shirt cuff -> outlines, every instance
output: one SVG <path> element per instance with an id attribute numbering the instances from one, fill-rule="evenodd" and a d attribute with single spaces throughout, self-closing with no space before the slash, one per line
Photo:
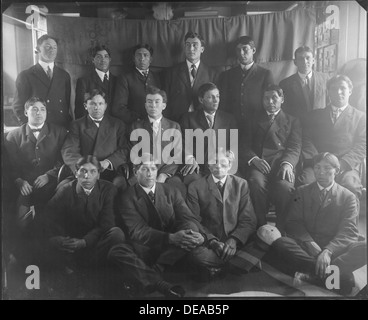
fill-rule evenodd
<path id="1" fill-rule="evenodd" d="M 260 158 L 257 156 L 255 156 L 251 158 L 248 162 L 248 166 L 251 166 L 252 161 L 257 158 L 258 159 Z"/>
<path id="2" fill-rule="evenodd" d="M 291 166 L 292 170 L 294 170 L 294 168 L 292 164 L 287 161 L 283 161 L 282 163 L 281 161 L 280 168 L 283 164 L 287 164 Z"/>

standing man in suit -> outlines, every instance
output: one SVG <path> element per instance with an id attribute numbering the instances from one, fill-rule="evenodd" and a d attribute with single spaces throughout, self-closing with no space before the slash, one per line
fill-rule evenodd
<path id="1" fill-rule="evenodd" d="M 254 55 L 256 52 L 255 44 L 252 38 L 248 36 L 241 36 L 236 42 L 236 53 L 239 65 L 223 72 L 220 76 L 219 88 L 221 93 L 221 102 L 220 109 L 228 112 L 234 115 L 237 119 L 239 128 L 242 128 L 245 122 L 253 117 L 256 111 L 261 108 L 262 104 L 263 94 L 268 85 L 273 84 L 273 78 L 270 70 L 265 69 L 261 67 L 254 62 Z"/>
<path id="2" fill-rule="evenodd" d="M 172 266 L 184 258 L 193 249 L 204 242 L 203 236 L 199 233 L 194 216 L 186 204 L 178 189 L 170 187 L 168 184 L 156 182 L 157 168 L 152 155 L 144 153 L 141 158 L 141 162 L 135 165 L 134 171 L 138 182 L 121 195 L 121 202 L 119 216 L 121 220 L 122 228 L 126 228 L 129 244 L 133 246 L 135 254 L 128 248 L 125 256 L 126 272 L 139 283 L 140 287 L 146 292 L 157 290 L 169 297 L 182 297 L 185 293 L 183 288 L 164 281 L 161 274 L 167 266 Z"/>
<path id="3" fill-rule="evenodd" d="M 357 225 L 358 213 L 356 198 L 350 191 L 335 182 L 335 178 L 340 169 L 340 161 L 336 156 L 327 152 L 316 155 L 313 159 L 314 164 L 313 169 L 316 178 L 316 182 L 299 187 L 291 206 L 285 229 L 288 237 L 281 237 L 272 244 L 272 248 L 279 254 L 279 261 L 285 261 L 284 269 L 288 273 L 302 272 L 308 274 L 303 276 L 296 274 L 299 278 L 315 282 L 319 278 L 317 282 L 324 286 L 328 275 L 326 271 L 327 267 L 334 265 L 339 268 L 340 276 L 340 294 L 349 294 L 355 284 L 352 272 L 366 264 L 366 255 L 367 251 L 366 242 L 358 241 L 358 229 Z"/>
<path id="4" fill-rule="evenodd" d="M 127 73 L 119 77 L 113 103 L 112 115 L 124 121 L 128 126 L 138 119 L 144 119 L 146 116 L 145 104 L 146 98 L 146 90 L 148 86 L 154 86 L 161 89 L 161 83 L 159 75 L 151 70 L 150 67 L 153 57 L 153 48 L 147 44 L 139 44 L 134 47 L 133 54 L 134 68 Z"/>
<path id="5" fill-rule="evenodd" d="M 117 80 L 117 77 L 110 72 L 111 54 L 109 48 L 103 45 L 97 45 L 91 51 L 92 62 L 95 68 L 90 74 L 80 78 L 77 81 L 76 87 L 75 106 L 74 114 L 76 120 L 87 114 L 84 105 L 84 95 L 94 89 L 97 89 L 104 92 L 107 105 L 106 113 L 111 115 L 112 104 L 112 100 L 114 96 L 115 88 Z"/>
<path id="6" fill-rule="evenodd" d="M 303 127 L 303 147 L 302 151 L 303 161 L 303 171 L 299 179 L 300 184 L 308 184 L 315 181 L 312 160 L 315 155 L 321 152 L 328 152 L 332 153 L 338 157 L 340 164 L 340 169 L 336 176 L 337 182 L 351 191 L 360 199 L 362 192 L 362 186 L 359 174 L 359 170 L 366 156 L 366 117 L 364 113 L 349 105 L 349 98 L 352 92 L 353 85 L 349 78 L 343 75 L 336 75 L 327 82 L 327 89 L 331 104 L 324 109 L 315 110 L 308 114 Z"/>
<path id="7" fill-rule="evenodd" d="M 313 71 L 312 69 L 315 62 L 312 50 L 307 46 L 303 46 L 296 49 L 294 55 L 294 63 L 297 68 L 297 73 L 294 74 L 286 78 L 280 82 L 280 87 L 284 90 L 285 101 L 283 105 L 283 110 L 288 113 L 296 117 L 303 117 L 306 113 L 316 109 L 322 109 L 326 107 L 326 83 L 328 79 L 328 75 L 320 72 Z"/>
<path id="8" fill-rule="evenodd" d="M 128 146 L 125 136 L 125 126 L 123 122 L 105 113 L 107 106 L 102 92 L 95 89 L 85 95 L 85 108 L 89 114 L 72 122 L 70 131 L 64 144 L 62 150 L 63 161 L 68 165 L 72 172 L 75 172 L 75 166 L 79 158 L 86 155 L 95 155 L 100 162 L 102 167 L 101 178 L 112 182 L 118 187 L 125 189 L 127 185 L 121 166 L 127 163 Z"/>
<path id="9" fill-rule="evenodd" d="M 71 82 L 70 75 L 64 70 L 58 67 L 54 64 L 57 54 L 57 40 L 47 34 L 40 37 L 37 41 L 37 51 L 39 55 L 39 62 L 30 68 L 21 72 L 16 79 L 16 90 L 13 103 L 13 110 L 20 123 L 23 124 L 27 122 L 27 118 L 24 113 L 24 105 L 27 100 L 34 96 L 38 97 L 47 103 L 47 118 L 49 123 L 54 123 L 68 128 L 71 120 L 70 100 L 71 88 Z"/>
<path id="10" fill-rule="evenodd" d="M 216 78 L 216 74 L 214 70 L 205 65 L 201 60 L 201 55 L 205 49 L 205 41 L 199 34 L 190 31 L 185 34 L 185 54 L 186 58 L 185 62 L 180 63 L 170 68 L 165 75 L 164 88 L 168 96 L 168 105 L 165 116 L 175 121 L 179 121 L 183 114 L 197 110 L 199 103 L 197 98 L 198 94 L 198 90 L 201 85 L 208 82 L 215 82 Z"/>
<path id="11" fill-rule="evenodd" d="M 199 232 L 206 237 L 203 245 L 194 249 L 191 254 L 192 261 L 209 272 L 214 268 L 223 267 L 227 261 L 236 255 L 237 249 L 245 244 L 256 229 L 256 218 L 250 198 L 248 184 L 244 179 L 228 174 L 235 156 L 230 150 L 226 152 L 218 152 L 214 158 L 214 164 L 209 165 L 211 173 L 204 177 L 191 183 L 188 188 L 187 203 L 199 222 Z"/>
<path id="12" fill-rule="evenodd" d="M 26 240 L 24 244 L 29 245 L 31 239 L 39 237 L 39 219 L 42 214 L 43 207 L 52 196 L 56 189 L 58 171 L 62 164 L 61 149 L 67 134 L 66 128 L 46 122 L 47 116 L 47 103 L 36 97 L 32 97 L 25 103 L 24 112 L 28 122 L 8 133 L 5 142 L 5 146 L 9 160 L 10 171 L 9 175 L 14 182 L 19 192 L 17 196 L 16 211 L 13 220 Z M 35 210 L 31 212 L 31 206 L 35 206 Z"/>
<path id="13" fill-rule="evenodd" d="M 198 100 L 200 105 L 196 111 L 184 114 L 180 122 L 183 140 L 185 138 L 186 130 L 195 130 L 199 129 L 199 133 L 208 130 L 210 139 L 206 140 L 203 138 L 202 142 L 198 141 L 199 139 L 194 140 L 194 135 L 189 137 L 193 139 L 193 155 L 187 151 L 183 154 L 185 163 L 180 170 L 180 174 L 184 177 L 183 181 L 187 185 L 194 180 L 202 176 L 210 173 L 208 166 L 208 161 L 209 157 L 213 156 L 219 145 L 220 130 L 224 130 L 226 134 L 225 145 L 221 145 L 225 149 L 230 149 L 237 150 L 237 139 L 234 139 L 234 134 L 237 134 L 237 124 L 234 116 L 230 114 L 218 109 L 220 101 L 220 94 L 217 86 L 213 83 L 203 83 L 198 90 Z M 202 156 L 197 154 L 197 147 Z M 185 147 L 185 140 L 183 144 Z"/>
<path id="14" fill-rule="evenodd" d="M 291 198 L 291 194 L 294 190 L 295 174 L 295 168 L 299 160 L 301 150 L 302 136 L 300 121 L 296 118 L 285 113 L 281 108 L 284 98 L 282 89 L 278 86 L 272 85 L 265 89 L 263 97 L 263 108 L 254 119 L 248 119 L 247 127 L 241 142 L 241 150 L 244 150 L 241 163 L 243 164 L 243 173 L 248 177 L 247 179 L 250 186 L 251 196 L 255 211 L 257 215 L 258 226 L 266 225 L 266 214 L 268 213 L 270 201 L 275 205 L 277 218 L 276 223 L 277 228 L 282 232 L 286 216 L 286 209 Z"/>

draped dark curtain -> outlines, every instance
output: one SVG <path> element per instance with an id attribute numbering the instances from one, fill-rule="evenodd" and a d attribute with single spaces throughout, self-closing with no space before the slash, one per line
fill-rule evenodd
<path id="1" fill-rule="evenodd" d="M 139 43 L 149 43 L 154 49 L 154 53 L 152 66 L 158 69 L 166 68 L 184 60 L 183 46 L 185 33 L 189 30 L 197 32 L 205 39 L 206 44 L 202 59 L 207 64 L 223 70 L 228 68 L 235 64 L 233 43 L 239 36 L 246 35 L 252 36 L 256 44 L 257 50 L 255 59 L 258 63 L 271 70 L 277 82 L 296 71 L 292 62 L 294 50 L 301 45 L 307 45 L 313 48 L 314 40 L 315 12 L 303 9 L 262 15 L 215 18 L 186 19 L 170 21 L 112 19 L 50 16 L 48 18 L 48 33 L 60 40 L 58 57 L 56 62 L 70 73 L 74 87 L 77 78 L 88 70 L 90 64 L 88 52 L 96 43 L 108 45 L 112 53 L 112 62 L 111 69 L 113 73 L 119 74 L 125 71 L 132 63 L 132 47 Z"/>

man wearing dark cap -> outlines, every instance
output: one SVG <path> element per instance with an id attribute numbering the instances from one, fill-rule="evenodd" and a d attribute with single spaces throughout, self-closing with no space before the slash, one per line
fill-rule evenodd
<path id="1" fill-rule="evenodd" d="M 76 120 L 87 114 L 87 112 L 84 107 L 84 97 L 85 93 L 89 92 L 93 89 L 97 89 L 104 92 L 107 105 L 106 113 L 111 115 L 111 106 L 117 80 L 117 77 L 110 72 L 111 54 L 109 48 L 103 45 L 98 45 L 93 48 L 90 53 L 91 53 L 92 62 L 95 68 L 91 73 L 77 80 L 76 89 L 75 108 L 74 112 Z"/>
<path id="2" fill-rule="evenodd" d="M 204 51 L 205 47 L 205 43 L 202 37 L 197 33 L 190 31 L 185 35 L 185 52 L 186 60 L 170 68 L 165 75 L 164 84 L 164 89 L 168 96 L 168 103 L 165 114 L 168 118 L 178 122 L 183 114 L 197 110 L 199 103 L 197 98 L 198 88 L 203 84 L 209 82 L 215 82 L 216 78 L 216 74 L 214 70 L 205 65 L 201 60 L 201 55 Z"/>
<path id="3" fill-rule="evenodd" d="M 134 68 L 129 72 L 121 76 L 118 81 L 113 103 L 113 116 L 114 116 L 122 120 L 127 124 L 131 124 L 138 119 L 145 119 L 146 117 L 145 103 L 146 99 L 146 90 L 148 86 L 154 86 L 160 88 L 161 86 L 159 75 L 151 70 L 150 67 L 152 60 L 153 52 L 153 48 L 147 44 L 138 44 L 133 50 L 133 54 Z"/>
<path id="4" fill-rule="evenodd" d="M 262 108 L 262 102 L 263 92 L 268 85 L 273 83 L 273 78 L 270 70 L 261 67 L 254 62 L 254 55 L 256 52 L 255 44 L 252 38 L 248 36 L 242 36 L 235 42 L 236 50 L 236 54 L 239 65 L 223 72 L 220 76 L 219 86 L 221 95 L 221 100 L 220 109 L 233 114 L 238 119 L 239 129 L 247 118 L 251 117 L 257 109 Z"/>

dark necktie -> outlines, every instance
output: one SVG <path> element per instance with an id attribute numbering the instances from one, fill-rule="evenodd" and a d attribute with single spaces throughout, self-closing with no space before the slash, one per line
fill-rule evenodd
<path id="1" fill-rule="evenodd" d="M 220 181 L 219 180 L 216 184 L 220 192 L 221 196 L 223 196 L 223 183 Z"/>
<path id="2" fill-rule="evenodd" d="M 320 190 L 320 198 L 321 204 L 323 203 L 326 197 L 328 191 L 325 187 L 324 189 Z"/>
<path id="3" fill-rule="evenodd" d="M 151 190 L 148 194 L 149 197 L 152 203 L 155 204 L 155 196 L 153 192 Z"/>
<path id="4" fill-rule="evenodd" d="M 211 128 L 213 128 L 213 124 L 214 120 L 213 122 L 214 118 L 213 115 L 206 115 L 207 121 L 208 119 L 209 128 L 213 129 Z"/>
<path id="5" fill-rule="evenodd" d="M 47 68 L 47 75 L 50 80 L 52 79 L 52 71 L 49 65 Z"/>
<path id="6" fill-rule="evenodd" d="M 148 76 L 148 70 L 144 70 L 146 71 L 142 71 L 142 73 L 146 80 Z"/>
<path id="7" fill-rule="evenodd" d="M 271 125 L 274 121 L 276 116 L 275 114 L 269 114 L 268 116 L 269 120 L 269 124 Z"/>
<path id="8" fill-rule="evenodd" d="M 105 73 L 103 81 L 104 84 L 108 84 L 108 80 L 109 82 L 107 74 Z"/>
<path id="9" fill-rule="evenodd" d="M 335 124 L 338 118 L 339 111 L 338 110 L 334 111 L 333 109 L 332 114 L 332 122 Z"/>
<path id="10" fill-rule="evenodd" d="M 196 66 L 193 64 L 192 63 L 191 70 L 191 74 L 193 78 L 194 80 L 195 78 L 197 73 Z"/>

